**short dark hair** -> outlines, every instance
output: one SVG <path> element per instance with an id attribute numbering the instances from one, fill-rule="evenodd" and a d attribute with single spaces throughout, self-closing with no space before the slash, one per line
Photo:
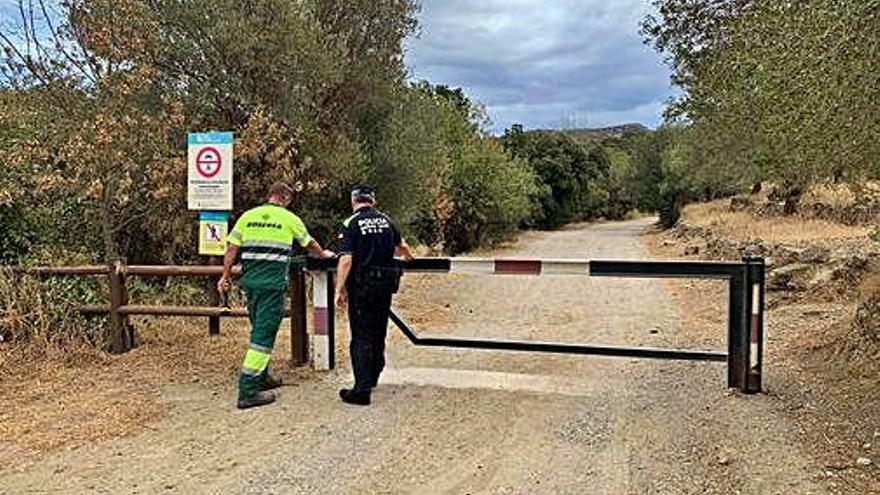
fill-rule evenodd
<path id="1" fill-rule="evenodd" d="M 294 195 L 294 190 L 287 184 L 283 182 L 275 182 L 270 186 L 268 195 L 269 197 L 276 196 L 284 196 L 288 198 L 292 199 Z"/>
<path id="2" fill-rule="evenodd" d="M 351 197 L 355 202 L 364 203 L 375 203 L 375 193 L 372 187 L 367 185 L 361 184 L 352 188 L 351 193 Z"/>

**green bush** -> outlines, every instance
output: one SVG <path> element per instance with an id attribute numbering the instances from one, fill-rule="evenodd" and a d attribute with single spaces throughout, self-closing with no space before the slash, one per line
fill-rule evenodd
<path id="1" fill-rule="evenodd" d="M 471 141 L 464 156 L 454 165 L 450 183 L 455 212 L 444 233 L 447 250 L 454 254 L 482 245 L 508 239 L 514 235 L 521 224 L 529 218 L 532 208 L 530 199 L 537 193 L 534 174 L 524 161 L 509 158 L 498 143 L 488 138 L 479 138 Z"/>
<path id="2" fill-rule="evenodd" d="M 609 189 L 612 164 L 607 152 L 602 146 L 594 144 L 586 148 L 573 140 L 564 133 L 552 131 L 540 131 L 524 132 L 521 125 L 515 125 L 505 132 L 502 142 L 511 156 L 528 161 L 538 180 L 538 185 L 533 196 L 536 211 L 532 225 L 544 229 L 554 229 L 571 222 L 609 216 L 609 212 L 615 217 L 622 217 L 621 209 L 628 207 L 611 202 L 627 195 L 620 191 L 615 191 L 614 197 Z M 618 177 L 616 187 L 624 189 L 624 178 Z"/>

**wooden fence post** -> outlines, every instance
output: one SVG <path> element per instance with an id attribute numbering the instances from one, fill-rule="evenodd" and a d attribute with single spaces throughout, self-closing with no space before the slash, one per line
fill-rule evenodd
<path id="1" fill-rule="evenodd" d="M 297 267 L 292 270 L 292 274 L 290 298 L 290 307 L 291 313 L 290 317 L 291 329 L 291 358 L 293 366 L 303 366 L 307 364 L 309 356 L 307 331 L 306 306 L 305 273 L 303 269 Z"/>
<path id="2" fill-rule="evenodd" d="M 208 290 L 209 306 L 214 307 L 219 306 L 221 297 L 217 287 L 218 278 L 217 280 L 210 276 Z M 220 335 L 220 316 L 208 316 L 208 335 Z M 209 265 L 215 265 L 222 264 L 221 258 L 212 255 L 209 259 Z"/>
<path id="3" fill-rule="evenodd" d="M 128 304 L 128 297 L 125 279 L 125 268 L 121 260 L 116 260 L 109 267 L 110 306 L 111 344 L 110 351 L 114 353 L 123 353 L 133 348 L 135 344 L 136 340 L 134 333 L 134 328 L 129 324 L 127 316 L 120 313 L 119 308 Z"/>

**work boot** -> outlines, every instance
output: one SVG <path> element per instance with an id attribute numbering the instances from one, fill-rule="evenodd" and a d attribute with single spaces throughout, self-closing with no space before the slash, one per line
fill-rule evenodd
<path id="1" fill-rule="evenodd" d="M 273 403 L 275 400 L 275 396 L 273 393 L 265 391 L 259 391 L 255 395 L 245 398 L 239 398 L 237 405 L 238 409 L 245 409 L 267 405 Z"/>
<path id="2" fill-rule="evenodd" d="M 261 383 L 260 388 L 261 391 L 266 391 L 278 388 L 282 386 L 282 378 L 280 377 L 267 374 Z"/>
<path id="3" fill-rule="evenodd" d="M 344 402 L 349 404 L 367 406 L 365 405 L 370 405 L 370 392 L 356 392 L 351 389 L 341 389 L 339 392 L 340 397 Z"/>

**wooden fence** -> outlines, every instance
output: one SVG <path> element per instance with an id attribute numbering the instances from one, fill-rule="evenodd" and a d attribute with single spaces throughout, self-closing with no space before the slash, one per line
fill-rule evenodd
<path id="1" fill-rule="evenodd" d="M 247 307 L 231 308 L 223 306 L 215 283 L 209 284 L 208 295 L 211 306 L 187 306 L 134 304 L 129 300 L 127 280 L 132 277 L 188 277 L 209 278 L 216 282 L 222 274 L 222 267 L 214 265 L 128 265 L 118 262 L 109 266 L 96 265 L 68 267 L 40 267 L 28 269 L 9 269 L 41 277 L 80 277 L 84 276 L 107 277 L 109 292 L 109 305 L 84 305 L 79 308 L 85 314 L 110 316 L 110 352 L 121 353 L 132 349 L 135 344 L 134 330 L 129 321 L 128 316 L 141 315 L 195 317 L 208 317 L 208 335 L 220 334 L 220 317 L 248 317 Z M 306 325 L 306 301 L 305 272 L 295 268 L 291 273 L 289 296 L 290 302 L 285 314 L 291 321 L 291 358 L 294 365 L 305 365 L 308 361 L 308 345 Z M 233 276 L 241 275 L 241 266 L 233 268 Z"/>

